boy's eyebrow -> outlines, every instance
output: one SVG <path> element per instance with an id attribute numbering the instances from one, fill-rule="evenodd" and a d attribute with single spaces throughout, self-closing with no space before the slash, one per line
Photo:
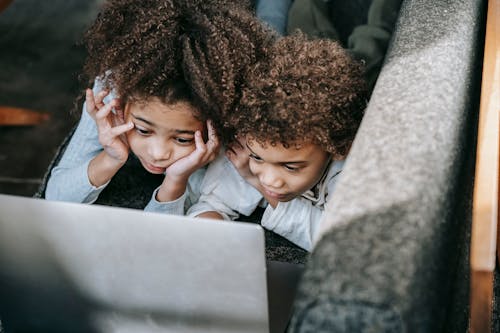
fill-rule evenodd
<path id="1" fill-rule="evenodd" d="M 306 161 L 286 161 L 282 162 L 278 162 L 278 164 L 286 165 L 287 164 L 303 164 L 308 162 Z M 249 143 L 245 143 L 246 146 L 252 154 L 259 157 L 259 155 L 254 152 L 253 151 L 248 144 Z"/>

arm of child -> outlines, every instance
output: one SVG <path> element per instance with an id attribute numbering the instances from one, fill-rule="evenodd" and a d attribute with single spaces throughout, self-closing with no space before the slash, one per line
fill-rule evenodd
<path id="1" fill-rule="evenodd" d="M 96 123 L 99 142 L 104 149 L 90 161 L 88 168 L 88 177 L 91 184 L 97 187 L 107 184 L 118 171 L 126 162 L 129 154 L 129 147 L 127 141 L 121 136 L 134 127 L 132 122 L 125 123 L 124 118 L 123 111 L 120 106 L 118 100 L 114 99 L 107 103 L 103 100 L 109 93 L 106 91 L 101 91 L 96 94 L 91 90 L 87 88 L 86 95 L 86 111 Z"/>
<path id="2" fill-rule="evenodd" d="M 323 212 L 323 208 L 315 207 L 312 202 L 304 198 L 299 197 L 287 202 L 279 202 L 274 208 L 270 205 L 268 205 L 263 215 L 261 222 L 262 226 L 284 237 L 292 242 L 308 251 L 312 251 L 313 246 Z"/>
<path id="3" fill-rule="evenodd" d="M 242 178 L 228 159 L 222 153 L 216 160 L 209 165 L 201 186 L 201 195 L 199 201 L 192 206 L 188 211 L 187 215 L 197 217 L 219 218 L 221 217 L 226 220 L 234 220 L 238 218 L 240 213 L 246 215 L 250 215 L 257 207 L 262 197 L 258 191 L 257 191 Z"/>
<path id="4" fill-rule="evenodd" d="M 202 181 L 203 181 L 206 169 L 204 168 L 200 168 L 191 175 L 188 180 L 185 191 L 180 197 L 174 200 L 163 202 L 157 201 L 157 194 L 161 186 L 160 186 L 154 191 L 148 204 L 144 209 L 145 211 L 159 213 L 177 215 L 184 215 L 188 208 L 190 207 L 198 201 L 201 195 L 200 190 Z"/>
<path id="5" fill-rule="evenodd" d="M 207 211 L 209 212 L 205 212 L 198 215 L 197 217 L 202 218 L 213 219 L 224 220 L 224 216 L 221 214 L 217 212 L 213 211 Z"/>
<path id="6" fill-rule="evenodd" d="M 85 101 L 80 121 L 57 166 L 52 169 L 50 177 L 48 181 L 45 195 L 46 199 L 84 203 L 93 203 L 98 197 L 109 181 L 100 181 L 94 184 L 89 177 L 89 166 L 92 161 L 97 158 L 102 158 L 103 148 L 99 140 L 99 136 L 96 123 L 87 111 L 87 103 Z M 93 92 L 99 92 L 102 88 L 100 83 L 97 80 Z M 112 96 L 108 96 L 108 103 Z"/>

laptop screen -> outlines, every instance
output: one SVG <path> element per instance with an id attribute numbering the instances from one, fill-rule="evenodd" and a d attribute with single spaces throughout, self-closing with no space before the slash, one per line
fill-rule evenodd
<path id="1" fill-rule="evenodd" d="M 47 201 L 0 194 L 0 318 L 6 331 L 9 327 L 37 331 L 49 328 L 50 332 L 67 331 L 67 324 L 73 332 L 80 330 L 87 332 L 268 332 L 268 315 L 266 281 L 266 268 L 263 231 L 259 225 L 243 223 L 196 219 L 178 216 L 151 213 L 130 209 Z"/>

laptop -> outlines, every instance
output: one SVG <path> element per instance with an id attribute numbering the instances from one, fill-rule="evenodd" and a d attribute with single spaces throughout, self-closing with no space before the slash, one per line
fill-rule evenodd
<path id="1" fill-rule="evenodd" d="M 285 263 L 266 264 L 264 234 L 261 226 L 250 223 L 228 222 L 152 213 L 131 209 L 50 201 L 0 194 L 0 330 L 31 332 L 221 332 L 270 332 L 283 332 L 286 327 L 298 277 L 297 271 Z M 270 301 L 267 294 L 268 278 L 279 294 Z M 270 325 L 268 304 L 271 304 L 274 320 Z M 287 304 L 279 304 L 278 298 L 287 300 Z M 272 275 L 265 274 L 268 267 Z"/>

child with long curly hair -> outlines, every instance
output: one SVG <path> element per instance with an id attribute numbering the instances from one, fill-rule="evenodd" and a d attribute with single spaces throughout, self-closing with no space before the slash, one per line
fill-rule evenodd
<path id="1" fill-rule="evenodd" d="M 367 93 L 361 65 L 352 59 L 337 42 L 326 40 L 308 40 L 301 34 L 281 38 L 272 48 L 268 57 L 252 67 L 235 110 L 227 119 L 228 124 L 236 129 L 237 139 L 227 147 L 225 157 L 219 158 L 209 166 L 202 187 L 202 194 L 198 203 L 191 207 L 189 215 L 215 218 L 236 219 L 240 214 L 249 215 L 263 202 L 267 203 L 261 222 L 262 226 L 283 236 L 308 251 L 312 249 L 326 201 L 330 199 L 348 153 L 362 118 L 366 102 Z"/>
<path id="2" fill-rule="evenodd" d="M 221 0 L 199 1 L 177 0 L 112 0 L 107 2 L 85 37 L 88 54 L 83 73 L 93 85 L 94 89 L 87 89 L 81 119 L 58 165 L 52 170 L 45 194 L 46 199 L 92 203 L 129 158 L 137 158 L 149 173 L 165 175 L 163 182 L 154 192 L 144 210 L 183 215 L 186 208 L 196 201 L 199 195 L 199 185 L 205 171 L 204 166 L 217 156 L 220 144 L 216 132 L 221 131 L 224 122 L 221 117 L 230 109 L 227 97 L 235 94 L 235 84 L 241 81 L 242 67 L 257 60 L 261 51 L 272 38 L 257 22 L 244 5 Z M 237 67 L 227 60 L 237 51 L 232 48 L 235 39 L 251 43 L 247 48 L 248 54 Z"/>

